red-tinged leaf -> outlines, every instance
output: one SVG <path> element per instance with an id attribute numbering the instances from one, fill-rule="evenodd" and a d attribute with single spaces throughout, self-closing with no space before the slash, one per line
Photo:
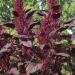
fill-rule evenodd
<path id="1" fill-rule="evenodd" d="M 58 13 L 52 14 L 52 17 L 55 19 L 59 18 L 61 14 L 59 11 Z"/>
<path id="2" fill-rule="evenodd" d="M 75 20 L 75 17 L 74 17 L 72 18 L 71 18 L 65 22 L 64 23 L 64 24 L 68 24 L 74 21 L 72 20 Z"/>
<path id="3" fill-rule="evenodd" d="M 10 47 L 11 47 L 11 43 L 7 43 L 4 47 L 6 49 Z"/>
<path id="4" fill-rule="evenodd" d="M 40 25 L 40 21 L 35 21 L 37 22 L 33 22 L 28 26 L 31 26 L 27 29 L 30 30 L 35 26 L 38 25 Z"/>
<path id="5" fill-rule="evenodd" d="M 0 52 L 0 54 L 7 52 L 11 51 L 9 50 L 11 49 L 1 49 Z"/>
<path id="6" fill-rule="evenodd" d="M 12 35 L 11 35 L 7 33 L 3 33 L 2 36 L 7 39 L 8 38 L 12 38 Z"/>
<path id="7" fill-rule="evenodd" d="M 18 17 L 20 15 L 16 12 L 18 11 L 12 11 L 13 15 L 16 17 Z"/>
<path id="8" fill-rule="evenodd" d="M 57 32 L 62 32 L 62 31 L 67 29 L 69 26 L 64 26 L 59 28 L 55 31 L 55 35 Z"/>
<path id="9" fill-rule="evenodd" d="M 41 16 L 46 16 L 48 13 L 48 11 L 46 10 L 41 10 L 36 13 Z"/>
<path id="10" fill-rule="evenodd" d="M 20 39 L 26 39 L 24 40 L 29 39 L 32 37 L 25 35 L 21 35 L 19 34 L 14 36 Z"/>
<path id="11" fill-rule="evenodd" d="M 53 37 L 55 35 L 56 31 L 57 30 L 54 30 L 49 33 L 49 37 Z"/>
<path id="12" fill-rule="evenodd" d="M 49 45 L 45 45 L 43 49 L 47 50 L 51 48 L 50 47 Z"/>
<path id="13" fill-rule="evenodd" d="M 41 16 L 46 16 L 46 15 L 40 12 L 36 13 Z"/>
<path id="14" fill-rule="evenodd" d="M 8 43 L 7 42 L 6 40 L 5 40 L 0 40 L 0 48 L 1 48 Z"/>
<path id="15" fill-rule="evenodd" d="M 59 45 L 63 44 L 63 40 L 62 40 L 58 42 L 53 42 L 56 44 L 54 45 Z"/>
<path id="16" fill-rule="evenodd" d="M 15 27 L 14 23 L 8 22 L 3 24 L 3 25 L 7 27 L 9 27 L 14 29 Z"/>
<path id="17" fill-rule="evenodd" d="M 40 12 L 36 13 L 41 16 L 46 16 L 46 15 Z"/>
<path id="18" fill-rule="evenodd" d="M 75 48 L 72 48 L 71 53 L 70 51 L 71 56 L 75 56 Z"/>
<path id="19" fill-rule="evenodd" d="M 26 18 L 27 20 L 31 18 L 32 18 L 33 14 L 38 10 L 33 10 L 29 12 L 28 12 L 26 16 Z"/>
<path id="20" fill-rule="evenodd" d="M 0 29 L 0 34 L 2 35 L 5 31 L 1 26 Z"/>
<path id="21" fill-rule="evenodd" d="M 32 47 L 32 42 L 30 41 L 21 41 L 20 44 L 22 44 L 27 47 Z"/>
<path id="22" fill-rule="evenodd" d="M 42 50 L 44 48 L 45 44 L 41 44 L 43 45 L 40 45 L 40 49 Z"/>
<path id="23" fill-rule="evenodd" d="M 11 45 L 12 44 L 8 43 L 7 44 L 3 46 L 4 47 L 0 50 L 0 54 L 5 52 L 9 52 L 11 50 L 7 48 L 11 47 Z"/>
<path id="24" fill-rule="evenodd" d="M 9 75 L 19 75 L 20 73 L 19 74 L 19 70 L 16 69 L 18 68 L 12 68 L 6 73 Z"/>
<path id="25" fill-rule="evenodd" d="M 60 9 L 60 5 L 56 5 L 51 8 L 54 10 L 59 10 Z"/>
<path id="26" fill-rule="evenodd" d="M 65 53 L 58 53 L 55 55 L 59 56 L 68 57 L 70 57 L 70 55 Z"/>
<path id="27" fill-rule="evenodd" d="M 32 9 L 28 9 L 24 12 L 27 13 Z"/>
<path id="28" fill-rule="evenodd" d="M 27 75 L 30 75 L 28 74 L 33 73 L 37 71 L 42 69 L 43 64 L 42 63 L 34 64 L 33 63 L 29 63 L 29 64 L 26 69 L 26 71 Z"/>

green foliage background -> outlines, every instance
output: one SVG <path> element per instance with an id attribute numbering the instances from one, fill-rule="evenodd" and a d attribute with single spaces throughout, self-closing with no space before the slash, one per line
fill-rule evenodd
<path id="1" fill-rule="evenodd" d="M 75 16 L 75 0 L 60 0 L 61 8 L 62 6 L 62 11 L 61 20 L 64 21 L 65 21 L 70 18 L 74 16 Z"/>
<path id="2" fill-rule="evenodd" d="M 0 22 L 12 20 L 11 19 L 12 13 L 11 15 L 12 9 L 12 0 L 0 0 Z"/>
<path id="3" fill-rule="evenodd" d="M 61 22 L 63 22 L 67 20 L 69 18 L 73 17 L 75 14 L 75 0 L 60 0 L 60 2 L 62 9 Z M 7 21 L 11 20 L 13 16 L 12 15 L 13 5 L 12 0 L 0 0 L 0 22 Z M 24 1 L 24 9 L 30 9 L 28 8 L 35 9 L 40 9 L 41 6 L 43 10 L 44 9 L 47 9 L 47 4 L 45 0 L 39 0 L 39 1 L 43 3 L 41 4 L 40 6 L 38 0 L 22 0 Z M 40 18 L 38 16 L 35 18 Z"/>
<path id="4" fill-rule="evenodd" d="M 62 9 L 61 22 L 63 22 L 67 20 L 69 18 L 74 16 L 75 14 L 75 0 L 60 0 L 60 2 Z M 12 15 L 13 5 L 12 0 L 0 0 L 0 22 L 7 21 L 11 20 L 12 19 Z M 24 8 L 27 9 L 31 8 L 32 9 L 39 9 L 40 5 L 39 7 L 39 4 L 37 0 L 24 0 Z M 43 3 L 42 1 L 42 6 L 41 4 L 42 9 L 47 9 L 47 4 L 45 0 L 44 1 Z M 35 18 L 40 18 L 38 16 Z M 42 0 L 40 0 L 40 1 L 41 1 Z"/>

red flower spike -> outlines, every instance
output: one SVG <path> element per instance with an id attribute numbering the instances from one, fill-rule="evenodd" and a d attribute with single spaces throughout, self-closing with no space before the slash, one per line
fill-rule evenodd
<path id="1" fill-rule="evenodd" d="M 48 10 L 50 10 L 48 13 L 48 15 L 44 17 L 44 18 L 41 23 L 41 29 L 40 27 L 41 35 L 43 32 L 44 35 L 43 36 L 39 36 L 39 38 L 40 44 L 44 44 L 49 43 L 50 37 L 49 39 L 49 34 L 53 31 L 57 29 L 59 28 L 57 27 L 60 27 L 59 23 L 59 19 L 58 19 L 60 16 L 60 12 L 61 14 L 60 9 L 60 5 L 59 5 L 57 0 L 48 0 Z M 48 67 L 48 62 L 47 64 L 44 64 L 43 69 L 46 69 L 47 65 Z M 43 71 L 41 75 L 44 74 L 44 71 Z M 44 52 L 43 55 L 45 54 Z M 43 41 L 43 39 L 44 39 L 44 40 Z"/>
<path id="2" fill-rule="evenodd" d="M 23 4 L 22 0 L 14 0 L 14 8 L 15 12 L 13 13 L 15 18 L 15 25 L 16 29 L 19 34 L 23 34 L 23 30 L 24 32 L 25 31 L 24 34 L 28 33 L 26 32 L 27 26 L 27 25 L 25 17 L 25 13 L 23 8 Z M 25 29 L 25 30 L 24 30 L 24 29 Z"/>
<path id="3" fill-rule="evenodd" d="M 50 32 L 58 28 L 59 26 L 60 28 L 59 23 L 59 19 L 57 18 L 60 18 L 60 12 L 61 14 L 60 6 L 61 5 L 59 5 L 57 0 L 48 0 L 48 9 L 51 11 L 48 12 L 48 16 L 44 17 L 44 18 L 41 23 L 41 30 L 40 28 L 41 33 L 44 33 L 45 35 L 44 40 L 46 38 L 47 39 L 49 36 Z M 45 40 L 46 41 L 42 43 L 46 43 L 47 40 Z M 47 34 L 47 35 L 46 36 L 46 34 Z"/>

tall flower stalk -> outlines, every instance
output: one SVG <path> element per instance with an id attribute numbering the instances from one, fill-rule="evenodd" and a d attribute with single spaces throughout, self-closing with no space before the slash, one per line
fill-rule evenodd
<path id="1" fill-rule="evenodd" d="M 60 26 L 59 22 L 60 24 L 59 20 L 61 11 L 60 10 L 60 5 L 58 4 L 58 0 L 47 0 L 48 4 L 48 15 L 44 17 L 41 23 L 41 29 L 40 30 L 41 32 L 39 40 L 40 40 L 40 44 L 45 44 L 45 45 L 49 43 L 50 38 L 49 34 L 53 31 L 59 28 Z M 49 59 L 47 57 L 44 59 L 45 63 L 43 65 L 43 70 L 41 74 L 42 75 L 44 75 L 47 67 L 48 67 L 49 61 Z M 43 48 L 43 50 L 43 56 L 45 53 Z"/>
<path id="2" fill-rule="evenodd" d="M 52 32 L 50 31 L 56 30 L 59 26 L 60 28 L 59 22 L 60 24 L 59 19 L 61 11 L 60 9 L 60 5 L 58 3 L 60 2 L 57 0 L 47 0 L 48 4 L 48 15 L 44 17 L 41 23 L 41 34 L 43 34 L 44 39 L 45 40 L 41 42 L 44 43 L 46 43 L 49 37 L 49 34 Z"/>
<path id="3" fill-rule="evenodd" d="M 23 31 L 26 35 L 26 29 L 27 25 L 26 22 L 25 15 L 23 7 L 23 0 L 15 0 L 13 1 L 14 3 L 14 10 L 15 22 L 16 29 L 19 34 L 23 34 Z"/>
<path id="4" fill-rule="evenodd" d="M 59 20 L 61 12 L 60 5 L 59 6 L 59 1 L 57 0 L 52 1 L 54 0 L 48 0 L 48 8 L 49 12 L 48 17 L 49 19 L 48 20 L 50 21 L 50 25 L 52 26 L 50 26 L 52 29 L 53 30 L 57 29 L 60 25 L 59 24 Z"/>

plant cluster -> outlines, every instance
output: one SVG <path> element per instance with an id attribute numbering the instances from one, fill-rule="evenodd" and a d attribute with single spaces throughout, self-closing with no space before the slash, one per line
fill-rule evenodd
<path id="1" fill-rule="evenodd" d="M 61 11 L 60 6 L 57 0 L 48 0 L 48 4 L 49 8 L 48 10 L 31 10 L 29 9 L 24 12 L 23 7 L 22 0 L 14 0 L 14 9 L 13 13 L 14 17 L 14 22 L 8 22 L 3 24 L 0 28 L 0 74 L 5 75 L 62 75 L 62 66 L 63 64 L 70 65 L 72 73 L 70 74 L 74 75 L 75 73 L 75 68 L 74 70 L 75 65 L 74 65 L 73 61 L 72 61 L 75 55 L 75 50 L 74 52 L 75 46 L 74 35 L 72 35 L 68 33 L 67 32 L 69 28 L 73 28 L 75 26 L 64 25 L 66 26 L 60 27 L 59 19 Z M 37 20 L 33 18 L 33 14 L 35 13 L 39 15 L 44 17 L 41 21 L 37 21 Z M 9 33 L 6 33 L 5 29 L 9 28 L 16 31 L 14 36 Z M 65 22 L 68 23 L 70 22 Z"/>

